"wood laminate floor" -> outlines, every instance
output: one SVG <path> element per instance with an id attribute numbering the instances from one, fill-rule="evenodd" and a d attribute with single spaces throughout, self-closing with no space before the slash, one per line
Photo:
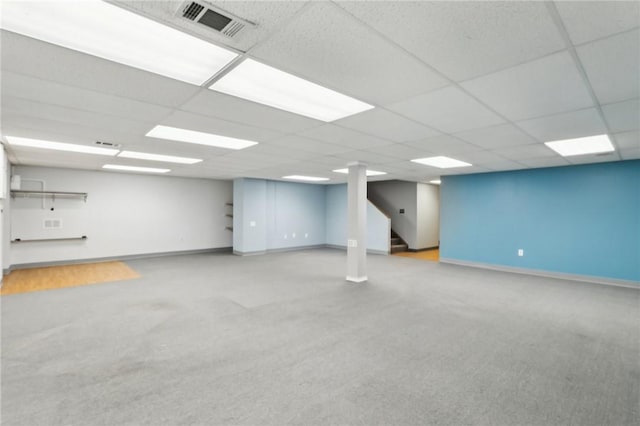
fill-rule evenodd
<path id="1" fill-rule="evenodd" d="M 431 249 L 427 250 L 418 252 L 402 252 L 396 253 L 393 255 L 404 257 L 412 258 L 422 260 L 435 261 L 439 261 L 439 249 Z"/>
<path id="2" fill-rule="evenodd" d="M 111 261 L 109 262 L 91 263 L 22 269 L 13 271 L 4 277 L 0 295 L 6 295 L 86 285 L 106 282 L 139 278 L 139 274 L 124 263 L 119 261 Z"/>

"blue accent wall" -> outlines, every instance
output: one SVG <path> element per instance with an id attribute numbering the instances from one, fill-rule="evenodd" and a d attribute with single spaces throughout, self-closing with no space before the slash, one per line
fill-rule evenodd
<path id="1" fill-rule="evenodd" d="M 245 178 L 234 179 L 234 240 L 234 251 L 240 253 L 257 253 L 273 250 L 325 244 L 325 187 L 321 185 L 294 183 Z"/>
<path id="2" fill-rule="evenodd" d="M 441 188 L 441 258 L 579 275 L 636 281 L 640 281 L 640 160 L 574 166 L 443 177 Z M 524 249 L 524 257 L 518 257 L 517 250 Z"/>

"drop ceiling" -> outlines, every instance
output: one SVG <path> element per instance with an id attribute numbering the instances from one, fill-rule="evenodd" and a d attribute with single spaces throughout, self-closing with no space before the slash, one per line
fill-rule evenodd
<path id="1" fill-rule="evenodd" d="M 308 175 L 331 178 L 329 183 L 346 182 L 345 175 L 332 172 L 352 161 L 365 161 L 370 168 L 388 173 L 368 180 L 429 181 L 443 175 L 533 168 L 640 158 L 640 1 L 598 2 L 430 2 L 228 1 L 210 2 L 220 8 L 257 24 L 256 28 L 232 40 L 207 29 L 187 25 L 174 15 L 181 2 L 119 1 L 113 3 L 263 63 L 376 106 L 371 110 L 327 123 L 178 81 L 2 30 L 1 35 L 1 133 L 12 164 L 98 170 L 111 159 L 76 153 L 47 151 L 6 145 L 5 135 L 90 145 L 100 141 L 118 144 L 125 150 L 205 159 L 196 165 L 182 165 L 118 158 L 119 165 L 171 168 L 173 176 L 220 179 L 243 177 L 278 179 L 288 175 Z M 238 152 L 144 137 L 157 124 L 258 141 L 257 145 Z M 544 141 L 582 137 L 608 133 L 616 149 L 615 153 L 562 158 L 544 145 Z M 411 159 L 445 155 L 474 165 L 470 167 L 443 169 L 412 163 Z"/>

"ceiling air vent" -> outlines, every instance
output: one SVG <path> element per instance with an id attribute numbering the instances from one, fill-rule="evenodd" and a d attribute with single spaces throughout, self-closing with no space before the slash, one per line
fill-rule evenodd
<path id="1" fill-rule="evenodd" d="M 178 10 L 179 16 L 190 21 L 206 26 L 230 38 L 234 37 L 247 27 L 252 28 L 256 26 L 255 24 L 240 18 L 228 12 L 222 10 L 214 6 L 202 1 L 197 2 L 189 1 L 183 2 Z"/>
<path id="2" fill-rule="evenodd" d="M 121 146 L 121 144 L 108 142 L 100 141 L 96 141 L 95 144 L 101 146 L 109 147 L 114 148 L 120 148 Z"/>

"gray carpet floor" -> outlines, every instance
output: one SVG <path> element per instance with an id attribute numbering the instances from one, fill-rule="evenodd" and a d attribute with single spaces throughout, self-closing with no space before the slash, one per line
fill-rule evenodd
<path id="1" fill-rule="evenodd" d="M 369 256 L 367 284 L 345 283 L 346 255 L 344 251 L 323 249 L 246 257 L 218 254 L 189 255 L 136 260 L 127 262 L 142 275 L 141 279 L 2 297 L 1 306 L 2 332 L 2 425 L 329 425 L 640 425 L 640 290 L 488 271 L 391 256 Z"/>

